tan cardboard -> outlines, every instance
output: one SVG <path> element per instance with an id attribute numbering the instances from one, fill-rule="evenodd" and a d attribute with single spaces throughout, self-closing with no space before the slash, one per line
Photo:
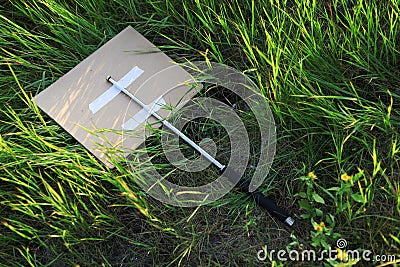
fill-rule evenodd
<path id="1" fill-rule="evenodd" d="M 127 89 L 144 103 L 149 104 L 162 95 L 168 106 L 173 107 L 190 98 L 197 92 L 188 82 L 192 78 L 184 69 L 178 66 L 166 55 L 131 27 L 127 27 L 120 33 L 35 97 L 34 100 L 37 105 L 75 138 L 94 155 L 109 167 L 114 167 L 107 159 L 103 147 L 113 147 L 122 148 L 125 154 L 134 149 L 144 141 L 144 123 L 134 130 L 138 137 L 123 138 L 122 131 L 122 126 L 130 117 L 139 112 L 142 108 L 121 92 L 112 100 L 94 115 L 88 106 L 103 93 L 113 86 L 105 80 L 108 74 L 118 81 L 136 65 L 144 71 Z M 168 115 L 170 111 L 161 108 L 157 113 L 164 117 Z M 89 131 L 100 132 L 102 133 L 95 135 Z M 149 122 L 155 122 L 153 118 L 149 118 Z"/>

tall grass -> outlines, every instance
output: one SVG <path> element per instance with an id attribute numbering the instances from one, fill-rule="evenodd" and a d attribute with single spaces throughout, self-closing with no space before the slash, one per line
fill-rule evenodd
<path id="1" fill-rule="evenodd" d="M 0 264 L 12 266 L 80 266 L 185 265 L 259 265 L 256 254 L 268 235 L 269 247 L 283 248 L 290 243 L 290 230 L 276 228 L 276 222 L 244 196 L 234 193 L 211 205 L 197 209 L 181 209 L 161 204 L 142 193 L 135 182 L 135 176 L 121 163 L 112 171 L 102 165 L 69 135 L 36 107 L 30 99 L 60 77 L 128 25 L 133 26 L 177 61 L 196 59 L 220 62 L 243 71 L 256 82 L 270 104 L 275 116 L 278 136 L 277 153 L 270 175 L 261 188 L 298 217 L 298 226 L 293 234 L 307 245 L 319 249 L 326 242 L 333 246 L 338 236 L 348 240 L 350 249 L 370 249 L 376 254 L 400 254 L 399 142 L 399 17 L 400 7 L 396 1 L 237 1 L 129 1 L 66 1 L 58 0 L 24 1 L 13 0 L 0 5 L 0 83 L 1 93 L 0 158 Z M 352 187 L 340 179 L 343 173 L 354 174 L 364 171 Z M 322 236 L 314 227 L 316 222 L 325 221 L 328 229 Z M 305 178 L 312 170 L 319 179 L 311 183 Z M 209 172 L 194 177 L 200 181 L 207 181 Z M 247 121 L 251 124 L 251 114 L 242 114 Z M 327 223 L 331 215 L 335 222 Z"/>

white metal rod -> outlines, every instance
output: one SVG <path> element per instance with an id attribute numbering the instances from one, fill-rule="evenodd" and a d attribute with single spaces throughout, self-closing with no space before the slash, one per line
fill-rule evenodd
<path id="1" fill-rule="evenodd" d="M 221 170 L 225 169 L 225 165 L 222 165 L 219 161 L 214 158 L 199 146 L 195 143 L 183 133 L 151 109 L 122 86 L 110 76 L 108 76 L 107 81 L 111 83 L 121 91 L 142 107 L 145 111 L 149 113 L 153 116 L 160 121 L 168 128 L 177 135 L 179 136 L 185 141 L 189 144 L 195 149 L 202 155 L 215 165 Z"/>

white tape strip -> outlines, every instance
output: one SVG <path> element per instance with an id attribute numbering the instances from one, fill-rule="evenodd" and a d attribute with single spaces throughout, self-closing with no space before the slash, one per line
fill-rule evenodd
<path id="1" fill-rule="evenodd" d="M 152 114 L 144 109 L 141 109 L 140 111 L 136 113 L 133 117 L 126 121 L 121 127 L 125 130 L 133 130 L 139 126 L 141 124 L 147 120 L 151 115 Z M 161 97 L 160 97 L 147 106 L 150 112 L 151 111 L 156 112 L 161 109 L 163 105 L 167 105 L 166 104 L 165 100 Z"/>
<path id="2" fill-rule="evenodd" d="M 110 87 L 110 88 L 97 98 L 91 103 L 89 104 L 89 108 L 92 112 L 94 114 L 97 112 L 106 105 L 113 99 L 121 92 L 117 87 L 113 86 Z M 128 72 L 125 76 L 117 82 L 125 88 L 126 88 L 134 82 L 144 71 L 138 67 L 136 65 L 132 70 Z"/>

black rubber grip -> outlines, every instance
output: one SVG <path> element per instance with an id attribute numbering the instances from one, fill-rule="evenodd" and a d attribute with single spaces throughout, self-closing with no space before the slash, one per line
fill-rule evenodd
<path id="1" fill-rule="evenodd" d="M 290 225 L 292 224 L 290 216 L 288 212 L 279 207 L 270 199 L 257 190 L 253 191 L 254 192 L 249 192 L 250 183 L 246 180 L 239 176 L 239 174 L 230 167 L 226 167 L 223 171 L 223 175 L 232 181 L 238 181 L 237 185 L 241 190 L 243 192 L 250 194 L 254 199 L 256 203 L 267 210 L 270 214 L 274 216 L 281 221 Z"/>

